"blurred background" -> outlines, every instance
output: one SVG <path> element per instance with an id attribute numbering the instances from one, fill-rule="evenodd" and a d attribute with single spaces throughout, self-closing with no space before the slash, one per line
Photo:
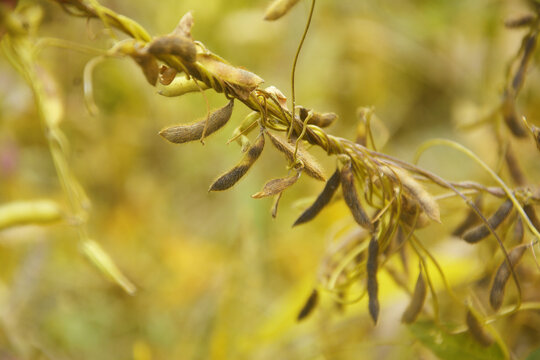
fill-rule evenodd
<path id="1" fill-rule="evenodd" d="M 76 230 L 65 221 L 49 226 L 23 226 L 0 231 L 0 359 L 20 359 L 18 348 L 37 347 L 51 359 L 397 359 L 431 359 L 434 355 L 417 344 L 399 319 L 409 299 L 385 278 L 381 277 L 381 322 L 374 328 L 363 301 L 338 312 L 323 292 L 319 308 L 306 320 L 297 324 L 296 316 L 316 283 L 319 264 L 330 240 L 353 223 L 343 204 L 335 203 L 309 224 L 290 228 L 296 218 L 324 185 L 305 176 L 283 195 L 276 220 L 270 216 L 271 199 L 251 199 L 268 179 L 287 175 L 285 159 L 268 147 L 247 176 L 228 192 L 208 193 L 208 187 L 217 176 L 237 163 L 242 155 L 236 143 L 225 145 L 234 129 L 249 112 L 237 102 L 232 119 L 225 128 L 202 144 L 170 145 L 157 134 L 163 127 L 195 120 L 206 114 L 206 101 L 198 92 L 173 99 L 157 95 L 131 59 L 110 59 L 96 66 L 93 77 L 98 116 L 90 116 L 83 102 L 83 70 L 91 55 L 53 47 L 42 50 L 40 60 L 59 83 L 67 114 L 61 126 L 69 142 L 68 162 L 92 202 L 88 226 L 91 238 L 99 242 L 138 289 L 132 297 L 104 278 L 81 254 Z M 529 13 L 525 2 L 514 0 L 443 0 L 318 1 L 296 74 L 297 103 L 323 112 L 334 111 L 341 117 L 328 132 L 354 140 L 359 106 L 374 106 L 376 117 L 374 132 L 384 152 L 412 162 L 414 151 L 425 140 L 436 137 L 455 139 L 472 149 L 493 167 L 497 167 L 497 146 L 492 125 L 461 131 L 459 126 L 486 117 L 500 102 L 508 61 L 517 53 L 525 30 L 504 29 L 504 20 Z M 310 1 L 302 1 L 279 22 L 263 22 L 267 0 L 116 1 L 102 3 L 140 23 L 153 35 L 169 33 L 185 13 L 192 10 L 195 20 L 192 35 L 216 54 L 263 77 L 266 86 L 275 85 L 290 98 L 290 69 L 309 11 Z M 31 90 L 4 58 L 0 56 L 0 203 L 45 197 L 66 204 L 37 115 Z M 461 218 L 463 206 L 458 200 L 441 202 L 443 224 L 431 226 L 421 234 L 435 254 L 440 254 L 454 286 L 471 278 L 486 252 L 444 236 Z M 69 17 L 54 3 L 42 1 L 20 1 L 18 5 L 36 4 L 43 8 L 44 18 L 37 36 L 61 38 L 105 50 L 113 44 L 99 21 Z M 472 180 L 494 184 L 474 163 L 455 151 L 437 148 L 427 153 L 419 164 L 449 180 Z M 538 126 L 540 79 L 533 62 L 518 104 L 519 110 Z M 519 140 L 520 160 L 530 179 L 539 179 L 538 153 L 530 140 Z M 335 159 L 313 148 L 329 177 L 335 168 Z M 221 94 L 205 92 L 212 109 L 227 103 Z M 540 337 L 536 328 L 530 335 Z"/>

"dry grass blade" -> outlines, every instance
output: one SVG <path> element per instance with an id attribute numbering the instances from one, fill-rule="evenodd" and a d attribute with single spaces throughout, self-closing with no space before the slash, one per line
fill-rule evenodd
<path id="1" fill-rule="evenodd" d="M 378 283 L 377 279 L 378 263 L 378 258 L 379 246 L 377 238 L 374 236 L 370 241 L 368 249 L 367 268 L 367 290 L 369 301 L 368 307 L 370 315 L 375 324 L 377 323 L 380 307 L 378 296 Z"/>
<path id="2" fill-rule="evenodd" d="M 303 165 L 303 172 L 308 175 L 318 180 L 325 181 L 325 178 L 319 165 L 311 156 L 311 155 L 303 150 L 299 147 L 295 157 L 295 149 L 294 145 L 290 144 L 285 140 L 273 135 L 269 132 L 265 132 L 270 139 L 275 148 L 285 155 L 291 164 L 294 164 L 295 161 L 301 161 Z"/>
<path id="3" fill-rule="evenodd" d="M 227 105 L 212 112 L 209 117 L 191 124 L 174 126 L 163 129 L 159 134 L 172 143 L 183 143 L 202 139 L 203 134 L 206 122 L 208 121 L 205 137 L 215 132 L 225 125 L 232 115 L 234 101 L 231 99 Z"/>
<path id="4" fill-rule="evenodd" d="M 411 300 L 408 306 L 404 312 L 401 319 L 403 323 L 409 324 L 414 322 L 420 313 L 423 307 L 427 293 L 426 283 L 421 270 L 420 271 L 415 287 Z"/>
<path id="5" fill-rule="evenodd" d="M 491 345 L 494 341 L 492 337 L 487 333 L 474 313 L 469 309 L 466 314 L 466 323 L 469 330 L 472 336 L 477 342 L 483 346 L 487 347 Z"/>
<path id="6" fill-rule="evenodd" d="M 157 55 L 175 55 L 180 57 L 184 61 L 188 63 L 194 63 L 197 59 L 197 52 L 196 47 L 193 41 L 183 36 L 173 35 L 163 35 L 165 36 L 156 37 L 148 46 L 147 50 L 150 54 Z"/>
<path id="7" fill-rule="evenodd" d="M 502 305 L 503 300 L 504 296 L 505 287 L 511 274 L 509 267 L 506 261 L 503 261 L 499 267 L 494 278 L 490 294 L 490 305 L 494 310 L 498 310 Z M 528 244 L 524 244 L 515 247 L 509 251 L 508 255 L 508 259 L 511 264 L 513 269 L 520 260 L 528 246 Z"/>
<path id="8" fill-rule="evenodd" d="M 274 0 L 268 7 L 265 13 L 264 20 L 271 21 L 276 20 L 280 18 L 286 14 L 291 8 L 299 2 L 299 0 Z"/>
<path id="9" fill-rule="evenodd" d="M 266 183 L 261 191 L 256 193 L 251 196 L 257 199 L 275 195 L 279 194 L 291 186 L 296 182 L 300 175 L 300 171 L 296 172 L 298 173 L 283 178 L 273 179 Z"/>
<path id="10" fill-rule="evenodd" d="M 240 163 L 233 168 L 222 175 L 210 186 L 209 191 L 222 191 L 228 189 L 236 184 L 247 172 L 259 157 L 263 150 L 265 141 L 262 131 L 257 138 L 244 155 Z"/>
<path id="11" fill-rule="evenodd" d="M 306 301 L 306 302 L 302 308 L 297 316 L 297 321 L 300 321 L 304 319 L 310 315 L 317 305 L 318 304 L 319 296 L 318 292 L 315 288 Z"/>
<path id="12" fill-rule="evenodd" d="M 357 192 L 355 184 L 354 177 L 352 170 L 351 164 L 352 163 L 348 162 L 342 166 L 340 177 L 343 195 L 345 202 L 349 208 L 353 217 L 358 224 L 363 227 L 367 229 L 372 229 L 373 227 L 369 218 L 367 214 L 363 208 L 360 202 Z"/>
<path id="13" fill-rule="evenodd" d="M 487 219 L 490 226 L 495 229 L 503 222 L 512 210 L 513 204 L 511 200 L 507 199 L 497 210 L 494 214 Z M 491 233 L 488 226 L 486 224 L 482 224 L 469 230 L 464 233 L 462 238 L 469 243 L 475 243 L 487 237 Z"/>
<path id="14" fill-rule="evenodd" d="M 334 173 L 328 180 L 322 192 L 318 196 L 314 203 L 308 208 L 303 212 L 293 225 L 294 226 L 305 223 L 311 220 L 316 217 L 323 208 L 329 203 L 338 187 L 341 181 L 340 176 L 340 172 L 338 168 Z"/>

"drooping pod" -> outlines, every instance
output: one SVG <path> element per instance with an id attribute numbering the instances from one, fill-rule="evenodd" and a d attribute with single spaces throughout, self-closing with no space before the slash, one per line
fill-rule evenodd
<path id="1" fill-rule="evenodd" d="M 358 224 L 363 227 L 367 229 L 372 229 L 373 227 L 369 218 L 362 206 L 359 199 L 355 185 L 351 162 L 347 161 L 343 166 L 341 170 L 340 177 L 343 195 L 345 202 L 349 208 L 353 217 Z"/>
<path id="2" fill-rule="evenodd" d="M 470 227 L 477 224 L 480 220 L 477 214 L 470 208 L 469 208 L 465 217 L 459 225 L 452 231 L 452 235 L 457 237 L 461 237 Z M 474 204 L 478 210 L 482 208 L 482 202 L 483 197 L 480 195 L 475 199 Z"/>
<path id="3" fill-rule="evenodd" d="M 300 311 L 297 316 L 297 321 L 300 321 L 304 319 L 310 315 L 317 305 L 318 304 L 319 296 L 318 292 L 315 288 L 313 290 Z"/>
<path id="4" fill-rule="evenodd" d="M 274 0 L 268 7 L 265 13 L 264 20 L 271 21 L 276 20 L 280 18 L 286 14 L 291 8 L 299 2 L 299 0 Z"/>
<path id="5" fill-rule="evenodd" d="M 378 264 L 378 259 L 379 245 L 378 240 L 374 235 L 369 244 L 368 249 L 367 268 L 366 266 L 367 274 L 367 283 L 368 303 L 368 307 L 370 315 L 375 324 L 377 323 L 380 307 L 378 296 L 378 282 L 377 278 Z"/>
<path id="6" fill-rule="evenodd" d="M 184 143 L 201 139 L 206 125 L 205 137 L 215 132 L 225 125 L 231 117 L 233 108 L 234 101 L 231 99 L 227 105 L 212 112 L 207 119 L 207 117 L 197 122 L 190 124 L 173 126 L 161 130 L 159 134 L 172 143 Z"/>
<path id="7" fill-rule="evenodd" d="M 497 210 L 494 214 L 487 219 L 489 225 L 495 230 L 506 218 L 509 214 L 512 209 L 513 205 L 512 201 L 508 198 Z M 486 224 L 482 224 L 469 230 L 464 233 L 462 238 L 469 243 L 476 243 L 481 240 L 485 238 L 490 234 L 490 230 Z"/>
<path id="8" fill-rule="evenodd" d="M 498 310 L 502 305 L 503 300 L 504 296 L 505 287 L 511 274 L 511 271 L 507 263 L 504 259 L 499 267 L 494 278 L 490 293 L 490 305 L 494 310 Z M 509 251 L 508 255 L 508 259 L 511 264 L 512 268 L 514 268 L 520 260 L 525 252 L 529 244 L 524 244 L 515 247 Z"/>
<path id="9" fill-rule="evenodd" d="M 311 220 L 316 217 L 319 213 L 330 201 L 341 182 L 339 168 L 334 173 L 328 180 L 322 192 L 318 196 L 314 203 L 308 208 L 303 212 L 293 225 L 294 226 L 305 223 Z"/>
<path id="10" fill-rule="evenodd" d="M 219 177 L 212 184 L 209 189 L 209 191 L 222 191 L 228 189 L 236 184 L 247 172 L 259 157 L 263 150 L 265 142 L 263 132 L 261 132 L 253 144 L 249 148 L 244 155 L 240 163 Z"/>
<path id="11" fill-rule="evenodd" d="M 466 323 L 470 333 L 475 340 L 484 347 L 488 347 L 493 344 L 494 341 L 492 337 L 488 334 L 475 314 L 469 309 L 466 314 Z"/>
<path id="12" fill-rule="evenodd" d="M 426 283 L 423 276 L 421 268 L 420 271 L 411 300 L 408 306 L 404 312 L 401 319 L 403 323 L 409 324 L 414 322 L 420 313 L 423 307 L 426 298 L 427 290 Z"/>

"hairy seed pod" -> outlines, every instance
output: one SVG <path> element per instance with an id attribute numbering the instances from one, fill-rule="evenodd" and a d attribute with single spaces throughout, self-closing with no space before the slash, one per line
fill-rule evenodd
<path id="1" fill-rule="evenodd" d="M 338 119 L 338 115 L 332 112 L 328 113 L 320 113 L 312 111 L 312 115 L 307 124 L 315 125 L 319 127 L 324 128 L 329 126 Z M 301 121 L 304 122 L 308 116 L 310 109 L 305 108 L 299 105 L 299 113 Z"/>
<path id="2" fill-rule="evenodd" d="M 426 282 L 425 281 L 421 269 L 415 286 L 415 288 L 411 300 L 408 306 L 404 312 L 401 319 L 403 323 L 409 324 L 414 322 L 420 313 L 423 307 L 425 300 L 427 292 Z"/>
<path id="3" fill-rule="evenodd" d="M 499 310 L 503 302 L 505 287 L 511 274 L 507 261 L 503 260 L 502 264 L 499 267 L 494 278 L 490 294 L 490 306 L 495 310 Z M 514 268 L 520 260 L 524 254 L 529 244 L 524 244 L 515 247 L 509 251 L 508 255 L 509 261 L 511 264 L 512 268 Z"/>
<path id="4" fill-rule="evenodd" d="M 512 210 L 513 204 L 511 200 L 507 199 L 497 210 L 494 214 L 487 219 L 490 226 L 495 230 L 506 218 Z M 466 242 L 471 243 L 476 243 L 485 238 L 490 234 L 490 230 L 486 224 L 482 224 L 467 231 L 463 234 L 463 238 Z"/>
<path id="5" fill-rule="evenodd" d="M 379 246 L 377 238 L 374 236 L 370 241 L 368 248 L 367 268 L 367 291 L 369 299 L 369 303 L 368 305 L 370 316 L 376 325 L 380 308 L 378 297 L 378 283 L 377 279 L 378 263 L 378 258 Z"/>
<path id="6" fill-rule="evenodd" d="M 130 54 L 131 58 L 137 63 L 143 72 L 147 81 L 150 85 L 155 86 L 158 79 L 159 69 L 157 61 L 154 56 L 144 53 L 133 52 L 135 53 Z"/>
<path id="7" fill-rule="evenodd" d="M 318 292 L 315 288 L 308 298 L 306 302 L 302 308 L 297 316 L 297 321 L 300 321 L 304 319 L 311 314 L 313 310 L 314 310 L 318 303 L 319 296 Z"/>
<path id="8" fill-rule="evenodd" d="M 228 189 L 237 183 L 247 172 L 259 157 L 263 150 L 265 141 L 262 131 L 257 138 L 244 155 L 240 163 L 233 168 L 222 175 L 210 186 L 209 191 L 222 191 Z"/>
<path id="9" fill-rule="evenodd" d="M 536 17 L 536 16 L 531 14 L 527 14 L 518 18 L 506 20 L 504 24 L 506 28 L 518 28 L 530 26 L 534 21 Z"/>
<path id="10" fill-rule="evenodd" d="M 368 216 L 365 211 L 361 205 L 357 192 L 354 181 L 354 176 L 352 170 L 351 163 L 350 161 L 342 166 L 340 177 L 343 195 L 345 202 L 349 208 L 356 222 L 361 226 L 367 229 L 372 229 L 373 227 Z"/>
<path id="11" fill-rule="evenodd" d="M 210 54 L 197 54 L 197 61 L 208 71 L 218 78 L 231 84 L 237 85 L 250 91 L 254 89 L 265 80 L 255 74 L 243 69 L 231 65 L 214 55 Z"/>
<path id="12" fill-rule="evenodd" d="M 311 156 L 310 154 L 306 152 L 299 146 L 296 156 L 296 160 L 299 160 L 303 163 L 304 167 L 302 171 L 307 175 L 314 178 L 318 180 L 325 181 L 325 178 L 319 165 Z M 295 152 L 295 146 L 289 143 L 285 140 L 273 135 L 269 132 L 266 132 L 266 134 L 270 139 L 272 143 L 276 149 L 284 154 L 292 164 L 295 160 L 294 154 Z"/>
<path id="13" fill-rule="evenodd" d="M 183 76 L 179 76 L 174 78 L 170 84 L 166 85 L 159 83 L 157 84 L 158 94 L 168 97 L 174 97 L 183 95 L 187 93 L 196 92 L 201 90 L 205 90 L 209 88 L 206 84 L 193 78 L 188 79 L 187 77 Z"/>
<path id="14" fill-rule="evenodd" d="M 480 321 L 472 311 L 468 310 L 466 314 L 466 323 L 470 333 L 475 340 L 484 347 L 488 347 L 493 344 L 494 340 L 485 330 L 482 325 Z"/>
<path id="15" fill-rule="evenodd" d="M 174 126 L 161 130 L 159 134 L 167 140 L 173 143 L 183 143 L 202 139 L 203 134 L 206 123 L 208 121 L 205 137 L 215 132 L 225 125 L 231 117 L 233 108 L 234 101 L 231 99 L 227 105 L 212 112 L 208 119 L 203 119 L 197 122 L 191 124 Z"/>
<path id="16" fill-rule="evenodd" d="M 322 192 L 318 196 L 314 203 L 308 208 L 303 212 L 293 225 L 293 227 L 297 225 L 305 223 L 311 220 L 317 216 L 322 209 L 329 203 L 338 187 L 340 183 L 340 172 L 338 168 L 328 180 Z"/>
<path id="17" fill-rule="evenodd" d="M 536 229 L 538 231 L 540 231 L 540 220 L 537 215 L 536 211 L 533 205 L 531 204 L 527 204 L 523 206 L 524 211 L 533 225 Z"/>
<path id="18" fill-rule="evenodd" d="M 265 13 L 264 20 L 271 21 L 277 20 L 283 16 L 295 5 L 300 1 L 298 0 L 274 0 L 268 7 Z"/>
<path id="19" fill-rule="evenodd" d="M 452 233 L 453 236 L 460 237 L 472 226 L 477 224 L 480 220 L 477 214 L 470 208 L 469 208 L 465 218 L 463 220 L 454 230 Z M 482 198 L 481 194 L 474 200 L 474 204 L 479 210 L 482 206 Z"/>
<path id="20" fill-rule="evenodd" d="M 279 194 L 291 186 L 296 182 L 300 175 L 300 171 L 296 172 L 298 173 L 283 178 L 273 179 L 266 183 L 261 191 L 257 193 L 252 195 L 252 197 L 257 199 L 275 195 Z"/>
<path id="21" fill-rule="evenodd" d="M 165 66 L 162 66 L 159 71 L 159 80 L 160 84 L 165 85 L 169 85 L 175 79 L 177 72 L 178 71 L 174 68 Z"/>
<path id="22" fill-rule="evenodd" d="M 165 35 L 154 38 L 149 44 L 147 50 L 150 54 L 157 55 L 175 55 L 180 57 L 184 61 L 188 63 L 194 63 L 197 59 L 197 51 L 194 42 L 186 37 L 175 35 Z"/>
<path id="23" fill-rule="evenodd" d="M 49 224 L 61 220 L 62 216 L 61 210 L 57 203 L 49 200 L 37 200 L 33 201 L 20 201 L 3 204 L 0 208 L 0 230 L 14 226 L 17 226 L 31 224 Z"/>

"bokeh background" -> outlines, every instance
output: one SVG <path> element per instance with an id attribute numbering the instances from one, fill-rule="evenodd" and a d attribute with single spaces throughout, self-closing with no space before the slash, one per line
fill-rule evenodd
<path id="1" fill-rule="evenodd" d="M 381 282 L 382 317 L 377 327 L 372 326 L 364 302 L 350 306 L 340 313 L 323 293 L 319 310 L 300 324 L 294 319 L 317 281 L 317 272 L 328 242 L 353 223 L 343 205 L 336 202 L 311 223 L 291 229 L 293 221 L 322 188 L 322 184 L 305 177 L 283 195 L 277 219 L 270 218 L 271 199 L 255 200 L 250 197 L 269 179 L 286 175 L 286 160 L 268 147 L 246 178 L 226 193 L 207 193 L 212 180 L 241 159 L 239 146 L 225 142 L 249 111 L 237 102 L 232 119 L 223 130 L 208 138 L 204 147 L 199 142 L 177 146 L 165 142 L 157 133 L 165 126 L 192 121 L 206 114 L 206 100 L 198 93 L 168 99 L 157 94 L 130 59 L 110 59 L 97 66 L 93 77 L 98 116 L 90 116 L 84 105 L 82 74 L 91 55 L 54 47 L 43 49 L 39 59 L 59 82 L 67 113 L 61 127 L 69 141 L 69 164 L 93 203 L 89 220 L 90 237 L 99 242 L 139 290 L 131 297 L 105 278 L 81 254 L 76 230 L 65 221 L 49 226 L 26 226 L 0 231 L 0 359 L 21 359 L 20 349 L 38 347 L 49 359 L 296 359 L 430 359 L 435 356 L 420 346 L 398 320 L 409 298 L 382 275 Z M 488 125 L 464 131 L 459 126 L 484 118 L 499 104 L 507 65 L 517 51 L 525 31 L 504 29 L 504 20 L 528 13 L 525 1 L 484 0 L 426 1 L 421 0 L 333 1 L 319 0 L 296 73 L 297 103 L 316 110 L 337 112 L 341 119 L 328 130 L 333 134 L 354 139 L 357 123 L 356 111 L 359 106 L 373 106 L 377 119 L 374 125 L 376 138 L 386 152 L 410 162 L 417 147 L 425 140 L 439 136 L 457 140 L 477 152 L 488 164 L 497 167 L 496 118 Z M 193 36 L 218 55 L 263 77 L 267 86 L 275 85 L 290 97 L 290 70 L 309 10 L 309 1 L 301 1 L 286 17 L 276 22 L 262 21 L 267 0 L 116 1 L 102 3 L 138 21 L 153 35 L 169 33 L 186 11 L 194 11 Z M 66 204 L 37 115 L 30 89 L 4 58 L 0 57 L 0 203 L 43 197 Z M 431 226 L 422 233 L 431 250 L 439 256 L 455 286 L 471 278 L 487 253 L 444 236 L 461 218 L 463 205 L 456 201 L 441 202 L 443 224 Z M 99 22 L 69 17 L 53 2 L 21 0 L 19 6 L 37 4 L 45 10 L 38 36 L 62 38 L 106 50 L 113 44 Z M 421 165 L 450 180 L 472 180 L 493 183 L 477 166 L 456 151 L 436 148 L 422 158 Z M 518 105 L 521 112 L 538 125 L 540 80 L 533 62 Z M 538 153 L 530 139 L 517 142 L 521 162 L 531 179 L 539 179 Z M 313 148 L 328 177 L 334 170 L 336 160 Z M 226 103 L 222 95 L 205 92 L 212 109 Z M 540 336 L 538 329 L 530 329 L 532 338 Z M 517 352 L 523 357 L 530 347 Z"/>

